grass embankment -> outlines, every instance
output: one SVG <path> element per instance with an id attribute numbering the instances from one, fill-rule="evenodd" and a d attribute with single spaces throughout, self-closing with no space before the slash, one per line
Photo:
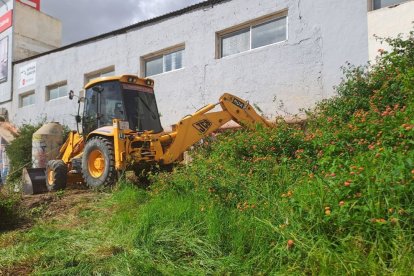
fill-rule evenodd
<path id="1" fill-rule="evenodd" d="M 114 274 L 226 274 L 294 273 L 317 274 L 410 274 L 414 269 L 413 233 L 414 228 L 414 37 L 407 40 L 390 41 L 396 50 L 385 54 L 368 73 L 362 68 L 352 68 L 346 72 L 346 78 L 338 88 L 338 97 L 320 103 L 314 112 L 310 112 L 306 130 L 280 123 L 277 129 L 262 129 L 255 132 L 242 131 L 234 134 L 218 135 L 217 140 L 198 151 L 191 166 L 179 168 L 174 173 L 157 175 L 148 192 L 123 183 L 108 199 L 94 203 L 89 201 L 54 219 L 40 221 L 30 231 L 6 233 L 0 236 L 0 270 L 10 271 L 14 268 L 26 267 L 26 272 L 57 274 L 103 273 Z"/>

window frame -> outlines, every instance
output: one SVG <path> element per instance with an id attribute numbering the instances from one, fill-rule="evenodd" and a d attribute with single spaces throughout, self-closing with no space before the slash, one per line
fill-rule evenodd
<path id="1" fill-rule="evenodd" d="M 24 108 L 28 107 L 33 106 L 36 104 L 36 100 L 35 96 L 36 96 L 35 90 L 31 90 L 23 93 L 20 93 L 19 97 L 18 106 L 20 108 Z M 23 105 L 23 98 L 30 97 L 28 96 L 33 96 L 33 103 L 28 105 Z"/>
<path id="2" fill-rule="evenodd" d="M 410 1 L 413 1 L 411 0 L 403 0 L 403 1 L 399 3 L 393 4 L 386 6 L 375 9 L 375 0 L 368 0 L 368 11 L 373 11 L 380 10 L 382 9 L 391 7 L 400 5 Z"/>
<path id="3" fill-rule="evenodd" d="M 61 81 L 51 85 L 46 86 L 46 101 L 48 102 L 50 101 L 62 99 L 67 97 L 68 95 L 68 93 L 67 93 L 63 96 L 59 96 L 55 98 L 51 99 L 50 94 L 51 90 L 65 86 L 66 86 L 66 90 L 68 90 L 68 83 L 65 79 L 65 81 Z"/>
<path id="4" fill-rule="evenodd" d="M 248 52 L 273 45 L 276 45 L 288 41 L 289 37 L 289 22 L 288 9 L 284 9 L 275 13 L 269 14 L 265 16 L 254 19 L 223 30 L 216 33 L 216 59 L 220 59 L 229 57 L 244 53 L 248 53 Z M 257 26 L 263 25 L 282 18 L 286 18 L 286 35 L 284 40 L 261 46 L 252 49 L 252 29 Z M 249 49 L 235 54 L 228 55 L 223 57 L 222 47 L 223 47 L 222 42 L 224 38 L 231 36 L 231 34 L 241 31 L 245 29 L 249 29 Z"/>
<path id="5" fill-rule="evenodd" d="M 145 78 L 147 77 L 151 77 L 159 75 L 176 71 L 180 70 L 185 68 L 184 59 L 185 61 L 184 55 L 185 57 L 185 45 L 186 44 L 183 43 L 176 45 L 164 49 L 141 57 L 141 64 L 140 68 L 141 73 L 140 75 Z M 176 69 L 173 69 L 169 71 L 165 71 L 165 56 L 172 54 L 181 51 L 182 51 L 181 58 L 181 67 Z M 155 60 L 161 58 L 162 58 L 162 72 L 157 74 L 149 75 L 147 75 L 147 62 Z"/>

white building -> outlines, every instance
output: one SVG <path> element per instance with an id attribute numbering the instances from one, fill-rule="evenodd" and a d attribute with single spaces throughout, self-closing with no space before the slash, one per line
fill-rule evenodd
<path id="1" fill-rule="evenodd" d="M 385 1 L 380 1 L 376 0 L 372 2 L 378 6 L 369 6 L 368 21 L 369 54 L 369 60 L 374 61 L 379 49 L 389 50 L 389 46 L 385 44 L 382 44 L 380 40 L 376 39 L 376 36 L 384 38 L 390 37 L 394 38 L 401 34 L 407 35 L 410 30 L 414 30 L 414 1 L 389 0 Z"/>
<path id="2" fill-rule="evenodd" d="M 277 107 L 283 102 L 285 113 L 296 113 L 299 109 L 309 107 L 319 100 L 334 95 L 333 86 L 339 84 L 342 72 L 339 68 L 347 62 L 357 65 L 365 64 L 369 58 L 368 37 L 385 22 L 368 24 L 368 16 L 373 23 L 376 14 L 382 14 L 386 9 L 380 9 L 399 0 L 375 0 L 366 2 L 362 0 L 315 0 L 311 1 L 291 0 L 210 0 L 172 13 L 89 39 L 13 62 L 12 100 L 0 103 L 0 107 L 7 109 L 10 121 L 16 124 L 39 120 L 45 117 L 50 121 L 57 121 L 74 127 L 74 116 L 77 112 L 76 102 L 67 100 L 67 90 L 79 91 L 90 79 L 105 75 L 136 74 L 143 77 L 149 76 L 155 80 L 156 95 L 163 125 L 167 127 L 207 103 L 215 103 L 223 92 L 231 92 L 254 103 L 269 117 L 282 113 Z M 412 2 L 400 6 L 410 8 L 413 15 Z"/>

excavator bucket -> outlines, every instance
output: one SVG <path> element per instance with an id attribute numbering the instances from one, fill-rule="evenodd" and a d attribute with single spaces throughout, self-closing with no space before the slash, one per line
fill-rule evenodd
<path id="1" fill-rule="evenodd" d="M 46 184 L 46 170 L 43 168 L 24 168 L 23 171 L 22 178 L 23 186 L 23 190 L 24 194 L 29 195 L 39 194 L 43 193 L 48 192 L 48 190 Z"/>

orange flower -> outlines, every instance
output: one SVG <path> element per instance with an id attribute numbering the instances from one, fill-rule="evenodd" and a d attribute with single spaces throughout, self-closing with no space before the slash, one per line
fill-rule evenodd
<path id="1" fill-rule="evenodd" d="M 292 249 L 293 248 L 295 244 L 293 240 L 292 241 L 291 239 L 287 241 L 287 249 Z"/>
<path id="2" fill-rule="evenodd" d="M 350 186 L 352 181 L 350 180 L 348 180 L 344 182 L 344 186 L 347 187 L 349 187 Z"/>

